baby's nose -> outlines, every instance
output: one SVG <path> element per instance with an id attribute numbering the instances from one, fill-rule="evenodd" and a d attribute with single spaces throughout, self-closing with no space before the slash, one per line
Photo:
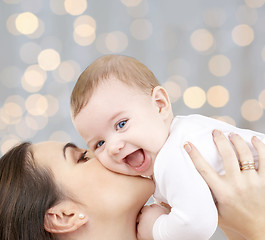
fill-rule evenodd
<path id="1" fill-rule="evenodd" d="M 117 154 L 124 148 L 124 142 L 120 141 L 118 142 L 114 142 L 110 143 L 109 150 L 110 154 L 116 155 Z"/>

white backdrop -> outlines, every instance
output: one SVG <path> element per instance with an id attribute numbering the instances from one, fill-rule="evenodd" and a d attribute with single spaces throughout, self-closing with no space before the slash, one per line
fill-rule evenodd
<path id="1" fill-rule="evenodd" d="M 0 7 L 1 54 L 0 59 L 0 142 L 1 154 L 17 141 L 26 140 L 36 142 L 48 139 L 66 141 L 72 141 L 81 146 L 86 146 L 73 128 L 69 112 L 69 101 L 72 88 L 79 75 L 93 60 L 102 55 L 111 53 L 133 56 L 149 67 L 169 92 L 175 114 L 185 114 L 197 113 L 218 118 L 242 128 L 248 128 L 258 131 L 264 132 L 265 122 L 264 112 L 265 104 L 265 11 L 264 0 L 184 0 L 112 0 L 108 1 L 98 0 L 1 0 Z M 226 239 L 219 231 L 212 239 L 217 240 Z"/>

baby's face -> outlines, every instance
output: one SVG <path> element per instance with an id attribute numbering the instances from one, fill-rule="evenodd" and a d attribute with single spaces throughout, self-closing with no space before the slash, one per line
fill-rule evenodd
<path id="1" fill-rule="evenodd" d="M 104 166 L 113 171 L 129 175 L 138 175 L 151 176 L 153 173 L 153 167 L 155 158 L 168 136 L 168 127 L 166 126 L 164 117 L 151 95 L 148 95 L 136 87 L 132 87 L 125 84 L 113 77 L 112 77 L 105 82 L 100 84 L 94 92 L 88 103 L 74 119 L 74 125 L 91 150 L 93 150 L 96 156 Z"/>

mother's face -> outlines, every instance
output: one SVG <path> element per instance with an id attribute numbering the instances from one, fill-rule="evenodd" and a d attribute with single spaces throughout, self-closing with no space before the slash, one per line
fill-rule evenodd
<path id="1" fill-rule="evenodd" d="M 102 166 L 101 163 L 90 154 L 86 154 L 85 159 L 82 156 L 85 150 L 78 148 L 74 145 L 57 142 L 45 142 L 41 143 L 35 144 L 32 147 L 34 159 L 40 165 L 49 168 L 52 172 L 55 178 L 56 183 L 61 186 L 63 191 L 77 201 L 81 203 L 90 214 L 94 212 L 98 215 L 102 214 L 104 218 L 108 215 L 125 213 L 130 209 L 135 209 L 134 211 L 138 213 L 139 210 L 152 194 L 154 190 L 154 185 L 151 180 L 138 177 L 127 176 L 111 172 Z"/>

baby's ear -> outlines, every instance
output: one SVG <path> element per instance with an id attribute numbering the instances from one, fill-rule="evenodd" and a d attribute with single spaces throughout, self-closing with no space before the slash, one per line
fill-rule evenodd
<path id="1" fill-rule="evenodd" d="M 156 106 L 161 114 L 165 114 L 165 116 L 167 116 L 172 112 L 170 100 L 168 95 L 165 89 L 160 86 L 156 86 L 153 90 L 152 94 L 152 98 L 153 102 Z"/>
<path id="2" fill-rule="evenodd" d="M 54 233 L 68 233 L 73 232 L 75 231 L 88 222 L 88 217 L 83 214 L 75 203 L 68 201 L 64 201 L 47 210 L 45 214 L 44 223 L 44 227 L 47 232 Z"/>

